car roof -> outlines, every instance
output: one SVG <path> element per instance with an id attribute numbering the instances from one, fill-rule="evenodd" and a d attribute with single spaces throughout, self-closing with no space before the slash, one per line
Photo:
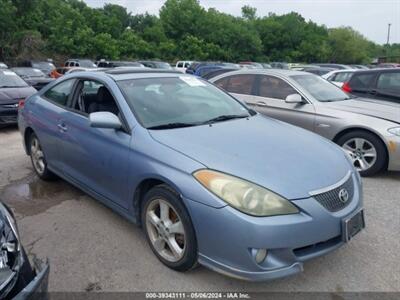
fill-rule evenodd
<path id="1" fill-rule="evenodd" d="M 302 71 L 283 69 L 240 69 L 240 70 L 229 72 L 220 75 L 223 77 L 230 75 L 249 74 L 272 75 L 281 76 L 302 75 L 310 75 L 310 73 Z M 218 75 L 214 78 L 219 77 Z"/>
<path id="2" fill-rule="evenodd" d="M 374 73 L 391 72 L 400 72 L 400 68 L 377 68 L 373 69 L 358 69 L 354 72 L 358 74 L 365 73 Z"/>
<path id="3" fill-rule="evenodd" d="M 182 74 L 181 72 L 173 70 L 174 69 L 168 70 L 164 69 L 136 68 L 132 67 L 132 68 L 126 67 L 128 68 L 115 68 L 98 70 L 94 69 L 89 71 L 82 71 L 88 74 L 97 76 L 102 74 L 111 78 L 116 81 L 133 79 L 146 78 L 168 77 L 187 76 L 192 76 L 187 74 Z M 75 73 L 78 77 L 79 75 L 78 71 Z"/>

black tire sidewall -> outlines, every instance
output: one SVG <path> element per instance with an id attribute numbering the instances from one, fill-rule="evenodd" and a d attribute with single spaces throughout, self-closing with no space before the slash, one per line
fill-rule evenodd
<path id="1" fill-rule="evenodd" d="M 197 263 L 197 242 L 194 229 L 188 212 L 182 201 L 177 193 L 169 187 L 165 185 L 160 185 L 151 189 L 145 196 L 142 202 L 141 213 L 142 227 L 145 233 L 148 242 L 153 252 L 161 262 L 170 268 L 179 271 L 186 271 L 195 267 Z M 178 262 L 171 262 L 166 260 L 157 253 L 152 244 L 149 237 L 146 226 L 146 210 L 150 203 L 156 199 L 161 199 L 169 203 L 177 212 L 184 227 L 186 238 L 186 246 L 184 255 Z"/>
<path id="2" fill-rule="evenodd" d="M 370 168 L 364 171 L 360 171 L 360 175 L 365 177 L 374 175 L 384 170 L 386 166 L 387 160 L 387 155 L 386 148 L 384 144 L 379 137 L 371 133 L 364 131 L 360 131 L 358 130 L 347 133 L 342 136 L 337 140 L 337 144 L 342 147 L 345 143 L 351 139 L 356 138 L 360 138 L 364 139 L 368 141 L 375 147 L 377 154 L 377 158 L 375 164 Z"/>

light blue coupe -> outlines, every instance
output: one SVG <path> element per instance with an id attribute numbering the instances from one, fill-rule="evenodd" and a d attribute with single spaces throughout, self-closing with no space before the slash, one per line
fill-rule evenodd
<path id="1" fill-rule="evenodd" d="M 47 181 L 56 175 L 75 185 L 135 223 L 142 225 L 152 251 L 166 266 L 181 271 L 189 270 L 198 263 L 224 274 L 247 280 L 264 280 L 286 276 L 300 272 L 304 261 L 329 252 L 343 245 L 364 228 L 360 177 L 343 151 L 330 141 L 307 131 L 258 114 L 213 85 L 190 75 L 152 70 L 113 69 L 105 72 L 79 72 L 63 77 L 20 104 L 19 125 L 27 152 L 39 177 Z"/>

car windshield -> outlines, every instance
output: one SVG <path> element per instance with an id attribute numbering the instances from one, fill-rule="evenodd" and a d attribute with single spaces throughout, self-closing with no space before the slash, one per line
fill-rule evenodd
<path id="1" fill-rule="evenodd" d="M 41 69 L 42 70 L 46 70 L 50 71 L 56 68 L 54 64 L 49 62 L 33 62 L 32 65 L 33 68 Z"/>
<path id="2" fill-rule="evenodd" d="M 7 70 L 3 70 L 5 71 L 0 71 L 0 88 L 15 87 L 25 87 L 29 85 L 14 72 Z"/>
<path id="3" fill-rule="evenodd" d="M 46 76 L 43 72 L 38 69 L 32 68 L 14 68 L 13 71 L 17 73 L 19 76 L 24 77 L 22 76 L 29 77 L 46 77 Z"/>
<path id="4" fill-rule="evenodd" d="M 193 126 L 222 121 L 230 119 L 250 117 L 251 113 L 246 107 L 221 90 L 205 81 L 189 76 L 184 75 L 177 77 L 151 78 L 125 80 L 117 82 L 124 95 L 129 105 L 143 126 L 149 129 L 162 129 Z"/>
<path id="5" fill-rule="evenodd" d="M 327 102 L 347 100 L 354 97 L 350 96 L 333 84 L 332 84 L 318 76 L 314 75 L 293 75 L 289 76 L 317 100 L 321 102 Z"/>

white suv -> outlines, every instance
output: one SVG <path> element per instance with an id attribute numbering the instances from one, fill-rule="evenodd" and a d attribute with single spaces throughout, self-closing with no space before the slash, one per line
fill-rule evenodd
<path id="1" fill-rule="evenodd" d="M 178 61 L 176 64 L 175 69 L 180 72 L 185 73 L 187 68 L 194 62 L 192 61 Z"/>

